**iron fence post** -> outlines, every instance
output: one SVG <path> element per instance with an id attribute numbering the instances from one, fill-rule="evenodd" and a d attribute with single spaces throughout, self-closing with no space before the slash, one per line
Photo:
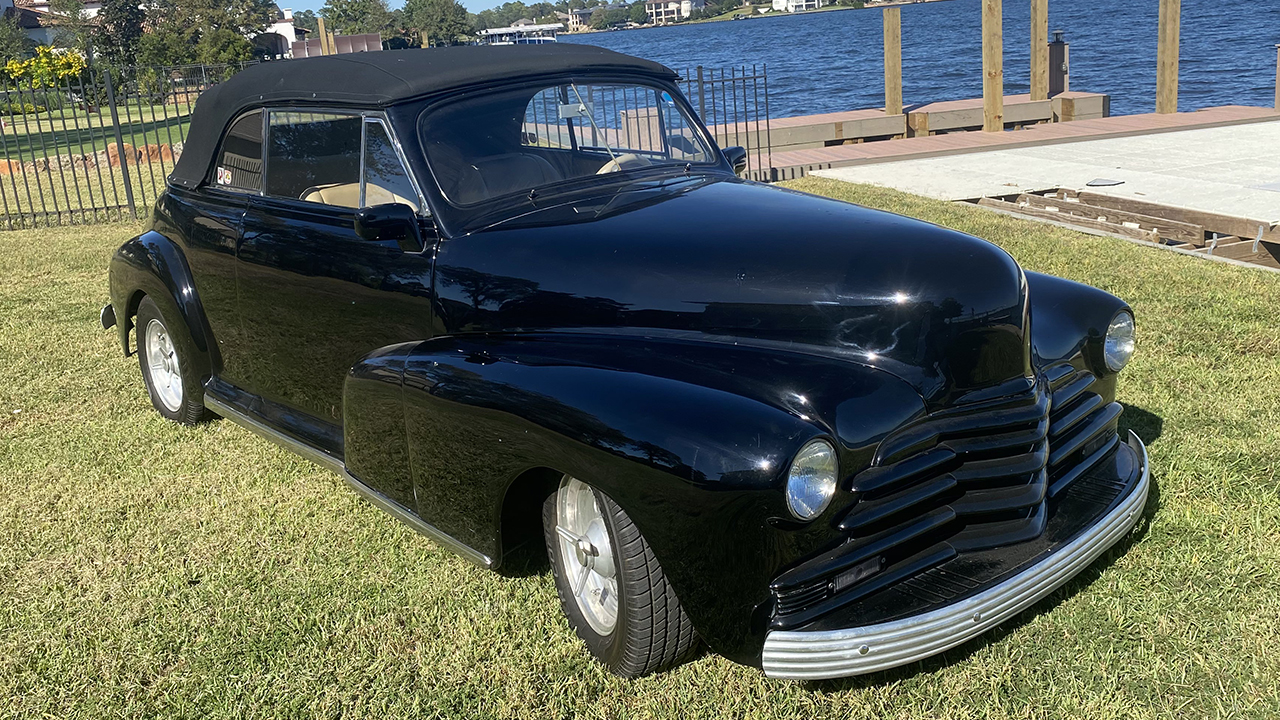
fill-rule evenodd
<path id="1" fill-rule="evenodd" d="M 704 124 L 707 122 L 705 104 L 705 89 L 703 71 L 703 66 L 699 65 L 696 69 L 698 86 L 699 108 L 699 116 Z"/>
<path id="2" fill-rule="evenodd" d="M 122 133 L 118 116 L 118 112 L 110 69 L 105 70 L 106 92 L 113 126 L 119 161 L 122 172 L 126 198 L 132 217 L 137 220 L 137 213 L 128 166 Z"/>

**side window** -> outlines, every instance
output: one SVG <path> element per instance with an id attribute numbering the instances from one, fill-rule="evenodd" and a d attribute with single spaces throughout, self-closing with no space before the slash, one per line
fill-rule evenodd
<path id="1" fill-rule="evenodd" d="M 418 211 L 417 194 L 384 125 L 377 121 L 367 121 L 365 125 L 366 136 L 364 174 L 364 206 L 394 203 L 409 205 Z"/>
<path id="2" fill-rule="evenodd" d="M 262 164 L 262 111 L 254 111 L 239 118 L 231 125 L 223 139 L 214 174 L 214 185 L 221 188 L 238 191 L 257 193 L 261 190 Z"/>
<path id="3" fill-rule="evenodd" d="M 291 111 L 270 111 L 268 133 L 266 194 L 349 208 L 359 208 L 361 116 Z"/>

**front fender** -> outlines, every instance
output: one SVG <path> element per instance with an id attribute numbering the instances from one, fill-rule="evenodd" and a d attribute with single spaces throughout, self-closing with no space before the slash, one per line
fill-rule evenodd
<path id="1" fill-rule="evenodd" d="M 180 341 L 202 376 L 210 375 L 216 349 L 186 258 L 179 247 L 167 237 L 155 231 L 149 231 L 124 243 L 114 254 L 109 267 L 110 298 L 115 313 L 121 346 L 126 354 L 130 354 L 129 333 L 133 326 L 132 320 L 142 295 L 150 296 L 167 317 L 181 317 L 188 331 L 187 335 L 175 333 Z"/>
<path id="2" fill-rule="evenodd" d="M 1026 272 L 1031 303 L 1032 325 L 1032 344 L 1036 366 L 1042 368 L 1055 363 L 1081 357 L 1096 377 L 1102 378 L 1112 374 L 1106 367 L 1103 357 L 1103 343 L 1110 322 L 1118 311 L 1130 309 L 1127 303 L 1116 296 L 1094 287 L 1053 276 L 1032 272 Z"/>
<path id="3" fill-rule="evenodd" d="M 769 612 L 769 582 L 789 565 L 840 540 L 833 523 L 852 498 L 842 489 L 828 511 L 810 524 L 795 522 L 786 510 L 784 488 L 790 460 L 805 442 L 819 436 L 836 441 L 844 477 L 868 465 L 877 442 L 888 432 L 925 411 L 922 398 L 904 382 L 887 373 L 849 362 L 718 344 L 584 335 L 446 337 L 377 352 L 353 371 L 347 382 L 347 468 L 365 483 L 405 498 L 425 521 L 459 541 L 501 562 L 503 505 L 514 480 L 539 467 L 573 475 L 606 492 L 625 509 L 650 544 L 701 636 L 719 652 L 744 662 L 758 662 Z M 402 392 L 404 436 L 397 440 L 391 396 Z M 413 469 L 412 497 L 395 479 L 408 463 Z"/>

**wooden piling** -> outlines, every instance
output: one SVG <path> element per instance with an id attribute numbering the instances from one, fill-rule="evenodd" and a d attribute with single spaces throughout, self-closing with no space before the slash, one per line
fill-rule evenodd
<path id="1" fill-rule="evenodd" d="M 1048 13 L 1048 0 L 1031 0 L 1030 17 L 1030 96 L 1033 101 L 1048 99 L 1049 85 Z"/>
<path id="2" fill-rule="evenodd" d="M 1156 113 L 1177 113 L 1180 28 L 1180 12 L 1181 0 L 1160 0 L 1157 63 L 1157 84 Z"/>
<path id="3" fill-rule="evenodd" d="M 1277 52 L 1277 70 L 1276 75 L 1275 98 L 1274 108 L 1280 112 L 1280 44 L 1276 44 Z"/>
<path id="4" fill-rule="evenodd" d="M 984 115 L 984 132 L 1000 132 L 1004 130 L 1003 113 L 1003 103 L 1002 0 L 983 0 L 982 12 L 983 83 Z"/>
<path id="5" fill-rule="evenodd" d="M 321 55 L 327 55 L 332 54 L 329 48 L 328 41 L 328 35 L 326 31 L 324 18 L 320 16 L 317 20 L 318 34 L 321 46 Z"/>
<path id="6" fill-rule="evenodd" d="M 903 111 L 901 52 L 901 15 L 899 7 L 887 7 L 882 10 L 884 57 L 885 100 L 885 113 L 891 115 L 900 115 Z"/>

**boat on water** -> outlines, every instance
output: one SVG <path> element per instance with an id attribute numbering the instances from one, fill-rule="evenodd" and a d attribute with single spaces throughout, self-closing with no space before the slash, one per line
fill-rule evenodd
<path id="1" fill-rule="evenodd" d="M 564 25 L 560 23 L 552 24 L 534 24 L 485 29 L 479 32 L 480 45 L 516 45 L 557 43 L 557 33 L 564 29 Z"/>

